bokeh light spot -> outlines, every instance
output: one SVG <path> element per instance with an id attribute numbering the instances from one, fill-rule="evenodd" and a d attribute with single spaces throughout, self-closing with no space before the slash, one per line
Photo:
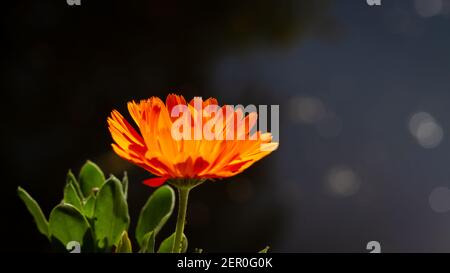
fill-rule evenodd
<path id="1" fill-rule="evenodd" d="M 320 99 L 312 97 L 295 97 L 291 100 L 290 109 L 291 117 L 293 121 L 298 122 L 309 124 L 313 124 L 323 119 L 326 113 L 326 108 Z"/>
<path id="2" fill-rule="evenodd" d="M 327 173 L 325 181 L 326 182 L 326 186 L 330 193 L 337 196 L 342 197 L 347 197 L 353 195 L 359 191 L 360 185 L 360 180 L 358 176 L 351 168 L 344 166 L 340 166 L 338 167 L 334 167 Z"/>
<path id="3" fill-rule="evenodd" d="M 443 7 L 443 3 L 442 0 L 415 0 L 414 4 L 416 11 L 417 12 L 419 16 L 427 18 L 427 17 L 431 17 L 437 15 L 441 13 Z"/>
<path id="4" fill-rule="evenodd" d="M 434 189 L 433 189 L 429 196 L 429 203 L 433 211 L 437 212 L 438 213 L 442 213 L 450 211 L 450 189 L 446 187 L 438 187 Z"/>
<path id="5" fill-rule="evenodd" d="M 420 145 L 424 148 L 434 148 L 438 146 L 441 142 L 443 140 L 444 134 L 442 127 L 440 125 L 431 114 L 424 112 L 420 112 L 412 115 L 409 121 L 409 129 L 410 133 L 414 136 L 418 143 Z"/>

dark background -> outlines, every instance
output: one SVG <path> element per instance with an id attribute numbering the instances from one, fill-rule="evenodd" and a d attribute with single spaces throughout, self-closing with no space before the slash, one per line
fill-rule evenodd
<path id="1" fill-rule="evenodd" d="M 1 216 L 2 251 L 51 251 L 48 241 L 39 234 L 30 216 L 16 194 L 16 187 L 21 184 L 40 203 L 47 217 L 51 208 L 60 201 L 66 173 L 71 167 L 76 173 L 87 158 L 96 161 L 105 172 L 120 176 L 125 169 L 129 172 L 130 184 L 129 203 L 133 232 L 139 211 L 152 191 L 140 182 L 150 175 L 121 159 L 112 152 L 106 119 L 113 108 L 126 114 L 126 101 L 158 96 L 164 98 L 170 92 L 182 94 L 189 99 L 193 96 L 218 97 L 220 104 L 280 104 L 280 149 L 241 175 L 221 181 L 206 183 L 191 193 L 187 231 L 191 250 L 196 246 L 208 252 L 254 252 L 269 244 L 274 252 L 366 252 L 367 241 L 378 240 L 384 252 L 450 252 L 450 144 L 447 136 L 450 128 L 450 0 L 382 1 L 382 7 L 369 7 L 364 0 L 320 1 L 105 1 L 81 0 L 81 6 L 68 6 L 65 1 L 12 1 L 2 4 L 2 88 L 1 97 L 2 157 Z M 164 229 L 164 234 L 170 234 L 174 228 L 174 218 Z"/>

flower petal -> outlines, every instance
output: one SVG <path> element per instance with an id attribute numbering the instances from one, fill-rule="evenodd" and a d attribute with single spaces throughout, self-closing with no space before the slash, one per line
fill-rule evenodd
<path id="1" fill-rule="evenodd" d="M 152 178 L 144 180 L 143 183 L 148 186 L 153 187 L 157 187 L 165 183 L 168 178 L 169 177 L 158 177 L 156 178 Z"/>

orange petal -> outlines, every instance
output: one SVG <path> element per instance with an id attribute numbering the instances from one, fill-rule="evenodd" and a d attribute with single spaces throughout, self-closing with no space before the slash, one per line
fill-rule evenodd
<path id="1" fill-rule="evenodd" d="M 198 157 L 195 162 L 193 168 L 194 168 L 193 172 L 195 176 L 196 175 L 201 174 L 203 170 L 204 170 L 209 166 L 209 162 L 205 160 L 201 157 Z"/>
<path id="2" fill-rule="evenodd" d="M 203 108 L 204 108 L 209 105 L 218 105 L 218 101 L 214 98 L 211 97 L 207 99 L 208 100 L 203 101 Z"/>
<path id="3" fill-rule="evenodd" d="M 156 177 L 158 178 L 153 178 L 147 179 L 143 181 L 144 184 L 149 186 L 152 187 L 157 187 L 165 183 L 168 178 L 166 177 Z"/>
<path id="4" fill-rule="evenodd" d="M 186 102 L 183 96 L 179 96 L 174 94 L 169 94 L 166 99 L 166 107 L 168 111 L 169 114 L 169 116 L 172 111 L 173 107 L 174 107 L 181 104 L 186 106 Z"/>

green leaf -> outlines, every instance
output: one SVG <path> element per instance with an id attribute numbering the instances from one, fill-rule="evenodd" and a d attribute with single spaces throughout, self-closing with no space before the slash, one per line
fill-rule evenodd
<path id="1" fill-rule="evenodd" d="M 123 232 L 128 229 L 130 220 L 128 212 L 128 208 L 122 188 L 121 182 L 112 175 L 105 183 L 100 190 L 96 198 L 94 213 L 94 228 L 98 245 L 100 249 L 109 249 L 113 246 L 117 246 Z"/>
<path id="2" fill-rule="evenodd" d="M 80 186 L 74 175 L 70 169 L 66 177 L 66 184 L 70 183 L 73 184 L 73 185 L 80 200 L 83 200 L 83 195 L 81 191 Z"/>
<path id="3" fill-rule="evenodd" d="M 94 214 L 95 205 L 96 201 L 96 197 L 93 195 L 91 195 L 84 201 L 83 212 L 85 216 L 89 218 L 93 218 Z"/>
<path id="4" fill-rule="evenodd" d="M 101 187 L 105 182 L 105 177 L 102 171 L 97 165 L 92 162 L 88 160 L 83 166 L 80 171 L 79 178 L 81 190 L 85 198 L 87 198 L 92 192 L 94 188 L 96 188 L 100 189 Z"/>
<path id="5" fill-rule="evenodd" d="M 132 248 L 130 240 L 128 236 L 127 231 L 124 231 L 122 234 L 121 238 L 116 249 L 116 253 L 132 253 Z"/>
<path id="6" fill-rule="evenodd" d="M 79 197 L 73 184 L 74 183 L 68 182 L 65 187 L 64 190 L 64 198 L 63 200 L 64 202 L 72 205 L 81 211 L 82 209 L 82 202 Z"/>
<path id="7" fill-rule="evenodd" d="M 171 253 L 174 242 L 175 237 L 175 233 L 173 233 L 173 234 L 164 240 L 161 244 L 159 248 L 158 253 Z M 186 236 L 183 233 L 181 244 L 181 253 L 186 253 L 188 245 L 188 241 Z"/>
<path id="8" fill-rule="evenodd" d="M 164 225 L 167 221 L 171 215 L 173 211 L 175 203 L 175 194 L 173 190 L 170 186 L 165 185 L 159 188 L 151 195 L 141 211 L 140 214 L 136 229 L 136 238 L 138 242 L 141 247 L 143 246 L 143 237 L 152 230 L 156 236 L 159 231 Z"/>
<path id="9" fill-rule="evenodd" d="M 155 243 L 155 233 L 152 230 L 143 237 L 143 245 L 140 251 L 140 253 L 154 253 Z"/>
<path id="10" fill-rule="evenodd" d="M 90 229 L 88 222 L 78 209 L 73 206 L 69 204 L 58 204 L 52 211 L 50 215 L 49 222 L 49 234 L 61 242 L 65 247 L 69 242 L 74 241 L 79 242 L 82 246 L 86 233 Z"/>
<path id="11" fill-rule="evenodd" d="M 36 201 L 22 188 L 18 187 L 17 191 L 19 196 L 21 199 L 25 204 L 28 210 L 34 219 L 35 222 L 39 231 L 39 232 L 48 237 L 49 237 L 49 225 L 46 218 L 43 213 L 40 207 Z"/>
<path id="12" fill-rule="evenodd" d="M 270 248 L 271 247 L 267 246 L 265 248 L 258 252 L 259 253 L 268 253 L 268 252 Z"/>
<path id="13" fill-rule="evenodd" d="M 126 171 L 125 170 L 124 175 L 121 182 L 122 182 L 122 186 L 125 197 L 125 199 L 127 199 L 128 189 L 128 176 Z"/>

